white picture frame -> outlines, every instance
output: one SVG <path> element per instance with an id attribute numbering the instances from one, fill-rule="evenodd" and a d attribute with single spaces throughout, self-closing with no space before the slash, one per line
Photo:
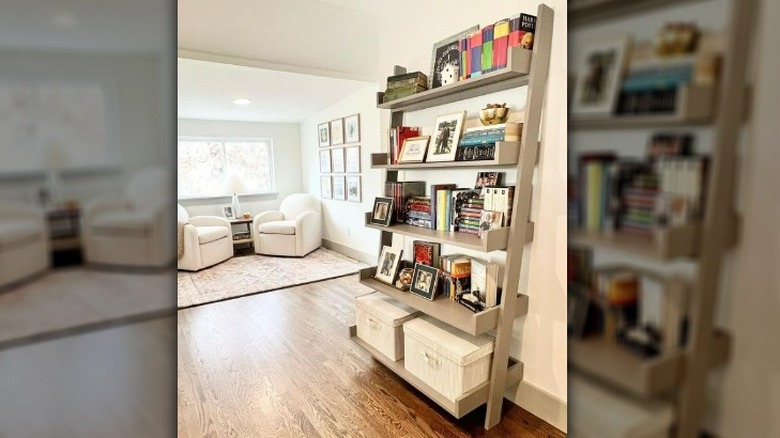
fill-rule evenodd
<path id="1" fill-rule="evenodd" d="M 320 147 L 330 147 L 330 132 L 329 123 L 325 122 L 318 125 L 318 139 Z"/>
<path id="2" fill-rule="evenodd" d="M 346 177 L 346 191 L 347 201 L 354 202 L 361 202 L 362 194 L 361 180 L 361 176 L 357 175 L 350 175 Z"/>
<path id="3" fill-rule="evenodd" d="M 360 173 L 361 169 L 360 161 L 361 157 L 360 152 L 360 146 L 351 146 L 345 148 L 346 173 Z"/>
<path id="4" fill-rule="evenodd" d="M 333 186 L 332 192 L 333 194 L 332 199 L 337 200 L 346 200 L 346 195 L 345 176 L 332 176 L 332 188 Z"/>
<path id="5" fill-rule="evenodd" d="M 344 143 L 347 144 L 357 143 L 360 142 L 360 114 L 355 114 L 344 118 L 344 133 L 345 139 Z"/>
<path id="6" fill-rule="evenodd" d="M 401 258 L 403 253 L 403 249 L 395 249 L 389 246 L 383 246 L 378 262 L 374 278 L 385 283 L 392 285 L 396 275 Z"/>
<path id="7" fill-rule="evenodd" d="M 463 129 L 466 111 L 463 111 L 454 113 L 437 116 L 434 126 L 425 162 L 443 162 L 454 161 L 457 149 Z"/>
<path id="8" fill-rule="evenodd" d="M 236 219 L 236 212 L 234 212 L 234 209 L 232 204 L 227 204 L 229 205 L 225 205 L 221 206 L 222 213 L 225 218 L 229 220 L 233 220 Z"/>
<path id="9" fill-rule="evenodd" d="M 405 139 L 400 152 L 398 160 L 398 164 L 409 163 L 421 163 L 425 161 L 426 153 L 430 139 L 430 136 L 419 136 Z"/>
<path id="10" fill-rule="evenodd" d="M 626 66 L 627 53 L 631 43 L 630 39 L 625 37 L 607 40 L 593 44 L 583 50 L 578 64 L 570 112 L 573 118 L 606 117 L 611 116 L 614 112 L 617 99 Z"/>
<path id="11" fill-rule="evenodd" d="M 346 168 L 345 163 L 345 155 L 344 148 L 332 148 L 331 151 L 332 173 L 345 173 Z"/>
<path id="12" fill-rule="evenodd" d="M 320 157 L 320 173 L 331 173 L 331 151 L 328 149 L 319 151 Z"/>
<path id="13" fill-rule="evenodd" d="M 321 199 L 332 199 L 332 185 L 330 176 L 320 176 L 321 192 Z"/>
<path id="14" fill-rule="evenodd" d="M 344 137 L 343 118 L 339 118 L 330 122 L 330 146 L 342 145 L 344 142 Z"/>

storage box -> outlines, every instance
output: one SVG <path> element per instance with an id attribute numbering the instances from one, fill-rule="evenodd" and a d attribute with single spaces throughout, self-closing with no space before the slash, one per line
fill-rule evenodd
<path id="1" fill-rule="evenodd" d="M 357 336 L 394 361 L 404 358 L 404 340 L 402 324 L 418 316 L 421 313 L 408 306 L 380 293 L 373 293 L 356 298 L 356 314 Z"/>
<path id="2" fill-rule="evenodd" d="M 489 379 L 494 341 L 492 337 L 487 335 L 473 336 L 452 327 L 428 316 L 422 316 L 403 324 L 405 356 L 404 368 L 453 402 L 463 395 Z"/>

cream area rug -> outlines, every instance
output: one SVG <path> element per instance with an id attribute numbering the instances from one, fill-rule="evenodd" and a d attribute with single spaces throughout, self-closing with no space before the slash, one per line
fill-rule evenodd
<path id="1" fill-rule="evenodd" d="M 0 348 L 8 347 L 117 324 L 131 322 L 175 312 L 175 300 L 172 290 L 174 283 L 174 273 L 172 269 L 164 272 L 148 273 L 107 271 L 79 267 L 51 270 L 13 289 L 0 291 Z"/>
<path id="2" fill-rule="evenodd" d="M 356 273 L 367 265 L 331 250 L 320 248 L 302 258 L 288 257 L 274 257 L 255 254 L 235 257 L 215 266 L 196 272 L 178 271 L 178 305 L 179 309 L 219 301 L 334 278 Z"/>

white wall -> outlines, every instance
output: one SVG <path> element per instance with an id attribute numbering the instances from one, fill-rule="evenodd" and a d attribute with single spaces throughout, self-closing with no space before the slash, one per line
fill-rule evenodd
<path id="1" fill-rule="evenodd" d="M 267 123 L 180 119 L 178 119 L 178 136 L 273 138 L 274 171 L 276 188 L 276 194 L 268 195 L 248 195 L 240 196 L 241 212 L 249 212 L 255 215 L 261 212 L 277 208 L 282 200 L 289 194 L 302 192 L 303 188 L 302 183 L 301 154 L 299 125 L 291 123 Z M 185 206 L 190 215 L 223 215 L 220 206 L 231 203 L 231 196 L 196 200 L 181 200 L 180 203 Z"/>

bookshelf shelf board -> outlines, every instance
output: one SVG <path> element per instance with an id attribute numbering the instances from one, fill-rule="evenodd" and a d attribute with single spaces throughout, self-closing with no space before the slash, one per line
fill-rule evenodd
<path id="1" fill-rule="evenodd" d="M 430 301 L 412 294 L 407 291 L 403 291 L 373 278 L 377 267 L 371 267 L 360 270 L 360 282 L 374 290 L 392 298 L 472 335 L 479 335 L 497 327 L 499 307 L 494 307 L 478 313 L 473 312 L 456 302 L 443 297 Z M 527 314 L 529 297 L 523 294 L 517 294 L 515 317 L 519 317 Z"/>
<path id="2" fill-rule="evenodd" d="M 690 257 L 695 256 L 698 246 L 698 239 L 700 227 L 696 225 L 688 225 L 662 230 L 656 230 L 652 238 L 646 238 L 618 233 L 607 233 L 599 231 L 588 231 L 570 227 L 568 235 L 570 243 L 594 247 L 611 249 L 628 252 L 642 256 L 665 260 L 681 257 Z"/>
<path id="3" fill-rule="evenodd" d="M 569 25 L 580 25 L 618 17 L 643 11 L 643 10 L 654 9 L 667 5 L 672 6 L 704 0 L 634 0 L 630 1 L 622 0 L 575 0 L 568 3 L 568 19 Z"/>
<path id="4" fill-rule="evenodd" d="M 370 223 L 369 220 L 371 213 L 367 212 L 365 218 L 365 223 L 366 227 L 381 231 L 385 231 L 440 243 L 452 245 L 467 249 L 484 252 L 489 252 L 497 250 L 505 250 L 507 247 L 510 228 L 504 227 L 486 232 L 482 238 L 471 234 L 456 232 L 448 232 L 428 229 L 405 224 L 396 224 L 386 227 L 381 226 Z M 526 229 L 526 239 L 525 243 L 532 241 L 534 232 L 534 222 L 528 222 Z"/>
<path id="5" fill-rule="evenodd" d="M 356 326 L 349 326 L 350 339 L 366 350 L 377 360 L 428 397 L 456 418 L 460 418 L 487 402 L 489 394 L 489 380 L 466 393 L 453 402 L 442 395 L 437 391 L 405 369 L 403 358 L 395 362 L 381 353 L 356 335 Z M 506 386 L 508 387 L 522 380 L 523 372 L 523 363 L 510 358 L 508 364 Z"/>
<path id="6" fill-rule="evenodd" d="M 508 63 L 506 68 L 462 81 L 418 93 L 384 103 L 380 103 L 383 92 L 379 92 L 377 108 L 388 109 L 395 111 L 410 111 L 428 108 L 454 102 L 495 92 L 507 90 L 528 84 L 532 54 L 531 50 L 515 47 L 509 53 Z"/>
<path id="7" fill-rule="evenodd" d="M 496 143 L 495 159 L 491 160 L 442 162 L 407 163 L 405 164 L 388 164 L 388 154 L 373 154 L 371 158 L 371 169 L 377 169 L 397 170 L 410 169 L 440 169 L 444 168 L 483 167 L 502 167 L 500 166 L 514 167 L 518 163 L 521 142 L 517 141 L 502 141 Z"/>
<path id="8" fill-rule="evenodd" d="M 643 358 L 634 354 L 621 345 L 607 341 L 602 338 L 592 339 L 569 339 L 568 361 L 570 365 L 605 382 L 636 395 L 646 397 L 658 395 L 675 389 L 681 374 L 683 363 L 683 353 L 681 352 L 649 358 Z"/>

